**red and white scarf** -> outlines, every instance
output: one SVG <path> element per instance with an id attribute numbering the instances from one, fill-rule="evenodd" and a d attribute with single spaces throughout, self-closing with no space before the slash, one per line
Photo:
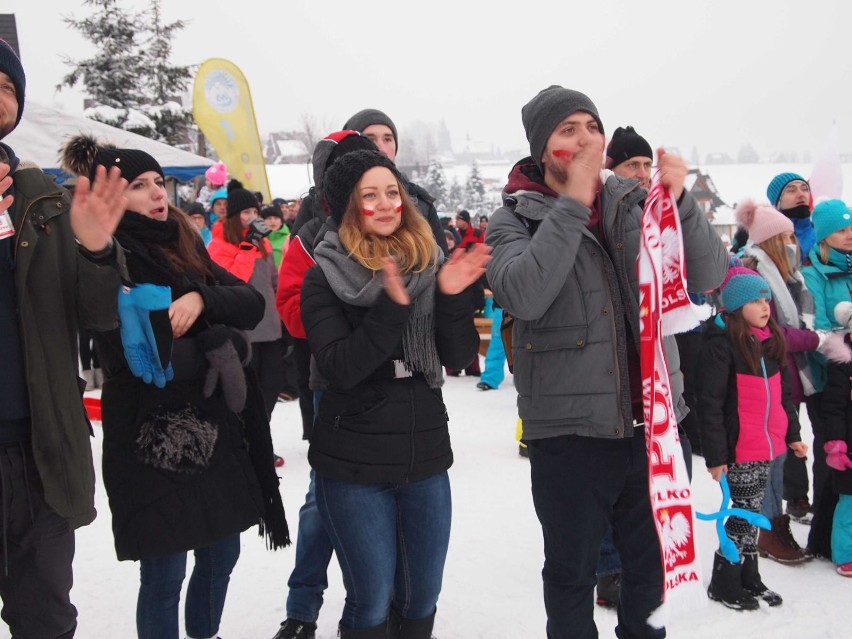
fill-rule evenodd
<path id="1" fill-rule="evenodd" d="M 665 584 L 664 601 L 682 609 L 685 601 L 707 601 L 703 589 L 700 568 L 695 549 L 695 520 L 690 483 L 680 445 L 670 386 L 669 374 L 663 348 L 662 336 L 690 330 L 709 315 L 702 317 L 701 308 L 692 304 L 687 295 L 682 233 L 676 203 L 668 190 L 662 186 L 657 175 L 654 179 L 646 201 L 642 222 L 641 242 L 637 265 L 639 279 L 640 345 L 644 416 L 649 469 L 649 488 L 654 519 L 659 537 Z M 649 622 L 656 626 L 664 625 L 667 612 L 662 605 Z"/>

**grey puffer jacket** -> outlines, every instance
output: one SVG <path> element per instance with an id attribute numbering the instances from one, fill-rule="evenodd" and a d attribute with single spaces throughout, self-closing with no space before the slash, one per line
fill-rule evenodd
<path id="1" fill-rule="evenodd" d="M 515 317 L 513 332 L 514 381 L 518 394 L 518 411 L 524 425 L 524 439 L 537 439 L 570 434 L 606 438 L 632 437 L 633 422 L 628 369 L 628 333 L 637 348 L 639 343 L 638 291 L 636 260 L 639 251 L 641 218 L 646 191 L 634 180 L 620 178 L 608 171 L 602 172 L 601 223 L 604 246 L 586 226 L 591 211 L 572 198 L 552 196 L 529 158 L 516 164 L 504 193 L 504 205 L 491 216 L 486 242 L 494 248 L 486 272 L 496 302 Z M 679 203 L 689 290 L 706 292 L 720 285 L 727 270 L 728 254 L 723 244 L 691 196 L 685 194 Z M 688 413 L 682 398 L 683 385 L 675 339 L 667 337 L 665 347 L 672 380 L 673 403 L 678 421 Z M 538 226 L 533 236 L 530 226 Z"/>

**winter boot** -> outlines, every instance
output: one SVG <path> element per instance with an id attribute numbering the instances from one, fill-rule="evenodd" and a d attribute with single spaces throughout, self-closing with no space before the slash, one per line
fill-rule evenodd
<path id="1" fill-rule="evenodd" d="M 804 562 L 810 559 L 795 540 L 790 529 L 790 516 L 782 515 L 771 520 L 772 527 L 770 531 L 760 528 L 757 547 L 761 557 L 766 557 L 785 564 L 796 564 Z"/>
<path id="2" fill-rule="evenodd" d="M 103 372 L 101 368 L 96 368 L 92 370 L 93 376 L 93 381 L 95 388 L 99 389 L 102 388 L 104 380 Z"/>
<path id="3" fill-rule="evenodd" d="M 758 600 L 744 589 L 741 582 L 742 564 L 734 564 L 730 562 L 717 552 L 714 557 L 713 571 L 711 581 L 707 591 L 709 599 L 719 602 L 732 609 L 739 610 L 757 610 L 759 606 Z"/>
<path id="4" fill-rule="evenodd" d="M 272 639 L 314 639 L 317 626 L 313 623 L 305 622 L 293 619 L 287 619 L 281 625 L 278 631 Z"/>
<path id="5" fill-rule="evenodd" d="M 813 518 L 813 509 L 806 495 L 787 502 L 786 513 L 792 519 L 804 525 L 811 525 Z"/>
<path id="6" fill-rule="evenodd" d="M 596 604 L 608 608 L 617 608 L 620 600 L 621 574 L 616 572 L 615 574 L 603 576 L 597 579 L 596 598 Z"/>
<path id="7" fill-rule="evenodd" d="M 350 629 L 340 624 L 338 635 L 340 639 L 388 639 L 394 636 L 389 633 L 388 622 L 383 622 L 382 624 L 370 628 L 362 629 Z"/>
<path id="8" fill-rule="evenodd" d="M 773 591 L 768 589 L 763 583 L 758 570 L 758 557 L 757 553 L 743 553 L 743 558 L 741 580 L 743 588 L 751 595 L 764 601 L 771 607 L 780 606 L 783 601 L 780 595 Z"/>
<path id="9" fill-rule="evenodd" d="M 94 375 L 92 369 L 81 370 L 81 377 L 85 380 L 86 384 L 85 391 L 90 391 L 96 388 L 94 380 Z"/>
<path id="10" fill-rule="evenodd" d="M 402 618 L 400 624 L 400 630 L 399 639 L 430 639 L 432 636 L 431 632 L 434 625 L 435 617 L 435 612 L 431 616 L 424 619 L 415 620 Z"/>

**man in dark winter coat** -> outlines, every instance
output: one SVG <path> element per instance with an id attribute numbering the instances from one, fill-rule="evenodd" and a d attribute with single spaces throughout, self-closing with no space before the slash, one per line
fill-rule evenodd
<path id="1" fill-rule="evenodd" d="M 642 210 L 646 193 L 635 180 L 621 178 L 601 169 L 604 143 L 603 127 L 594 103 L 585 94 L 553 85 L 536 95 L 521 111 L 532 156 L 517 162 L 504 191 L 503 204 L 491 217 L 486 242 L 494 248 L 486 272 L 496 302 L 513 315 L 514 381 L 530 459 L 533 502 L 543 530 L 545 563 L 542 575 L 549 639 L 586 639 L 598 636 L 592 615 L 595 572 L 601 539 L 611 522 L 622 561 L 623 577 L 616 635 L 634 639 L 664 637 L 666 630 L 649 626 L 648 617 L 663 601 L 663 575 L 660 550 L 650 505 L 639 351 L 639 320 L 636 258 L 639 251 Z M 682 159 L 658 151 L 662 181 L 678 202 L 690 290 L 715 289 L 725 276 L 728 258 L 721 240 L 683 186 L 687 171 Z"/>
<path id="2" fill-rule="evenodd" d="M 3 362 L 3 378 L 0 387 L 0 492 L 3 502 L 3 565 L 0 569 L 0 595 L 3 601 L 2 617 L 16 637 L 70 638 L 75 634 L 77 612 L 69 598 L 75 542 L 74 529 L 94 520 L 94 471 L 89 438 L 91 431 L 82 402 L 83 381 L 78 378 L 78 326 L 104 331 L 117 327 L 117 293 L 120 281 L 116 264 L 121 255 L 110 238 L 124 210 L 126 182 L 115 168 L 108 175 L 102 167 L 91 184 L 85 176 L 77 183 L 73 199 L 36 165 L 19 159 L 9 146 L 0 142 L 0 356 Z M 0 140 L 13 131 L 23 114 L 26 78 L 20 61 L 10 45 L 0 39 Z"/>

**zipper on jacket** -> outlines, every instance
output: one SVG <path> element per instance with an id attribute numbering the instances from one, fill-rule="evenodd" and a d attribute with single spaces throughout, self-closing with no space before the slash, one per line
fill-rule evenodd
<path id="1" fill-rule="evenodd" d="M 31 201 L 29 205 L 21 217 L 20 225 L 17 231 L 18 232 L 18 236 L 15 242 L 14 259 L 17 264 L 17 255 L 20 241 L 22 237 L 23 228 L 29 216 L 30 209 L 37 203 L 43 200 L 58 196 L 55 194 L 51 194 L 49 195 L 42 195 Z M 46 223 L 37 225 L 41 228 L 45 230 Z"/>
<path id="2" fill-rule="evenodd" d="M 770 390 L 764 358 L 761 355 L 761 367 L 763 375 L 766 392 L 766 399 L 767 397 L 764 422 L 764 431 L 769 445 L 770 461 L 775 459 L 772 441 L 770 436 L 768 423 L 770 414 L 771 400 Z"/>
<path id="3" fill-rule="evenodd" d="M 415 443 L 416 417 L 414 391 L 414 385 L 408 382 L 408 389 L 410 409 L 410 459 L 409 468 L 405 479 L 405 483 L 409 483 L 415 464 Z"/>

